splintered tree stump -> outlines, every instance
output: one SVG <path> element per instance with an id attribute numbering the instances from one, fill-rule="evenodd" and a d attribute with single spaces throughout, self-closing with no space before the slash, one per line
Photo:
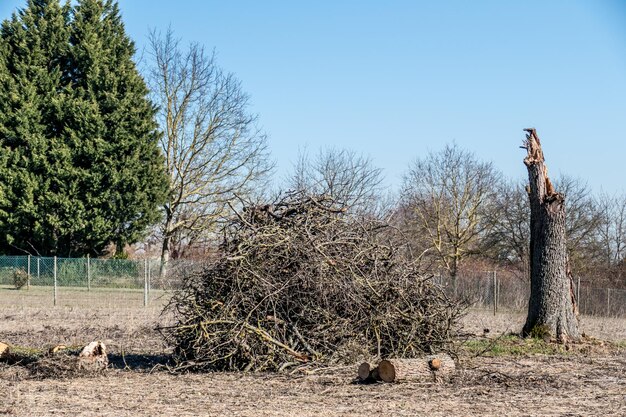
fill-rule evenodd
<path id="1" fill-rule="evenodd" d="M 454 361 L 450 356 L 443 354 L 431 355 L 422 358 L 406 359 L 390 359 L 381 361 L 378 366 L 378 373 L 382 381 L 387 382 L 397 382 L 440 381 L 452 375 L 455 370 L 455 365 Z"/>
<path id="2" fill-rule="evenodd" d="M 522 332 L 526 336 L 533 334 L 539 328 L 561 342 L 580 339 L 573 279 L 569 266 L 566 241 L 566 203 L 564 194 L 556 191 L 549 178 L 540 140 L 534 128 L 524 129 L 527 133 L 523 148 L 527 149 L 527 155 L 524 160 L 529 176 L 528 194 L 530 203 L 530 244 L 529 248 L 530 282 L 531 287 L 527 319 Z"/>
<path id="3" fill-rule="evenodd" d="M 108 357 L 105 344 L 99 341 L 95 341 L 90 343 L 82 349 L 79 355 L 79 362 L 78 360 L 79 369 L 96 370 L 104 370 L 108 365 Z"/>

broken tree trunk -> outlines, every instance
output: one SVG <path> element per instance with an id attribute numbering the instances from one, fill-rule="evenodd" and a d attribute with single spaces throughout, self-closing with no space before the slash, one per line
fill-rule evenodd
<path id="1" fill-rule="evenodd" d="M 455 365 L 454 361 L 450 356 L 443 354 L 431 355 L 422 358 L 406 359 L 390 359 L 381 361 L 378 366 L 378 374 L 381 380 L 385 382 L 398 382 L 439 381 L 452 375 L 455 369 Z"/>
<path id="2" fill-rule="evenodd" d="M 568 270 L 568 262 L 566 246 L 565 219 L 565 196 L 555 190 L 548 177 L 540 141 L 534 128 L 524 129 L 528 133 L 523 147 L 528 151 L 524 162 L 527 167 L 529 178 L 528 192 L 531 210 L 530 227 L 530 275 L 531 291 L 527 319 L 523 329 L 523 335 L 548 333 L 560 341 L 575 340 L 580 338 L 572 280 Z"/>

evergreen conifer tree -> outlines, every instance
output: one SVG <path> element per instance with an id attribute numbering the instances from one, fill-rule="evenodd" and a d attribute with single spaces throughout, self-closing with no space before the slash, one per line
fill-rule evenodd
<path id="1" fill-rule="evenodd" d="M 158 145 L 159 133 L 155 118 L 156 109 L 147 98 L 149 92 L 132 59 L 135 51 L 134 44 L 126 35 L 117 4 L 110 0 L 81 0 L 75 8 L 70 30 L 70 76 L 72 84 L 72 98 L 67 103 L 67 134 L 75 156 L 75 166 L 83 171 L 81 189 L 90 209 L 94 210 L 98 221 L 89 223 L 80 239 L 94 248 L 113 240 L 120 252 L 124 244 L 139 239 L 148 226 L 155 223 L 159 217 L 158 205 L 163 201 L 167 187 L 162 158 Z"/>
<path id="2" fill-rule="evenodd" d="M 134 46 L 125 33 L 117 6 L 112 1 L 82 0 L 72 9 L 69 4 L 61 6 L 58 0 L 29 0 L 26 7 L 4 22 L 0 34 L 0 167 L 0 253 L 32 253 L 63 256 L 98 255 L 111 241 L 118 247 L 137 240 L 146 228 L 158 219 L 158 205 L 163 199 L 167 183 L 158 146 L 158 132 L 154 117 L 155 110 L 147 97 L 148 91 L 132 60 Z"/>
<path id="3" fill-rule="evenodd" d="M 64 76 L 69 44 L 68 18 L 70 8 L 59 6 L 58 0 L 29 0 L 25 9 L 13 14 L 12 18 L 3 23 L 0 33 L 2 55 L 0 93 L 0 143 L 3 155 L 0 170 L 0 205 L 0 245 L 2 252 L 23 254 L 29 252 L 57 253 L 59 241 L 76 227 L 70 220 L 80 207 L 70 201 L 71 177 L 71 157 L 60 133 L 63 128 L 63 117 L 60 111 L 66 95 L 67 80 Z"/>

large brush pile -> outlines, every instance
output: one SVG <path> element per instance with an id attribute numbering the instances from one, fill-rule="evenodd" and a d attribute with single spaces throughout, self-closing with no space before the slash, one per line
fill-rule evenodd
<path id="1" fill-rule="evenodd" d="M 290 194 L 277 204 L 251 207 L 238 214 L 225 229 L 221 256 L 202 271 L 187 278 L 183 287 L 175 293 L 168 307 L 174 314 L 176 324 L 160 329 L 174 348 L 174 357 L 178 369 L 213 370 L 280 370 L 310 362 L 325 363 L 352 362 L 365 357 L 411 357 L 448 348 L 463 307 L 445 296 L 429 277 L 420 274 L 416 264 L 407 258 L 400 234 L 383 222 L 372 219 L 356 219 L 346 214 L 346 210 L 328 198 Z"/>

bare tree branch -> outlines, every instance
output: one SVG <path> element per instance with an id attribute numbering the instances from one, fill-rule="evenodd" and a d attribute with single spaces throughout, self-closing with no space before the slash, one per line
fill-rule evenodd
<path id="1" fill-rule="evenodd" d="M 246 195 L 273 167 L 268 161 L 266 135 L 256 126 L 257 116 L 248 112 L 249 98 L 242 90 L 240 82 L 231 74 L 225 73 L 216 63 L 214 54 L 207 54 L 202 46 L 192 43 L 184 50 L 172 32 L 168 30 L 164 35 L 155 31 L 150 34 L 152 65 L 150 78 L 154 100 L 160 107 L 158 118 L 164 133 L 161 142 L 171 183 L 169 199 L 163 208 L 165 215 L 162 231 L 163 240 L 162 259 L 165 264 L 176 246 L 175 256 L 180 256 L 184 247 L 198 242 L 214 231 L 214 226 L 224 214 L 226 203 L 232 200 L 235 193 Z"/>
<path id="2" fill-rule="evenodd" d="M 462 150 L 456 145 L 448 145 L 442 151 L 428 154 L 425 158 L 417 159 L 410 168 L 405 178 L 401 205 L 405 207 L 409 228 L 423 239 L 421 244 L 433 249 L 441 266 L 446 269 L 454 281 L 461 261 L 476 252 L 479 238 L 484 232 L 488 224 L 485 214 L 494 197 L 497 174 L 491 163 L 478 161 L 472 153 Z"/>
<path id="3" fill-rule="evenodd" d="M 330 196 L 338 203 L 347 208 L 349 212 L 362 214 L 367 211 L 375 211 L 377 202 L 381 199 L 382 191 L 381 184 L 383 180 L 382 170 L 374 166 L 370 158 L 345 149 L 331 149 L 320 150 L 316 157 L 311 157 L 305 152 L 301 153 L 293 174 L 289 181 L 289 187 L 294 190 L 304 192 L 311 195 L 320 195 L 325 194 Z"/>

